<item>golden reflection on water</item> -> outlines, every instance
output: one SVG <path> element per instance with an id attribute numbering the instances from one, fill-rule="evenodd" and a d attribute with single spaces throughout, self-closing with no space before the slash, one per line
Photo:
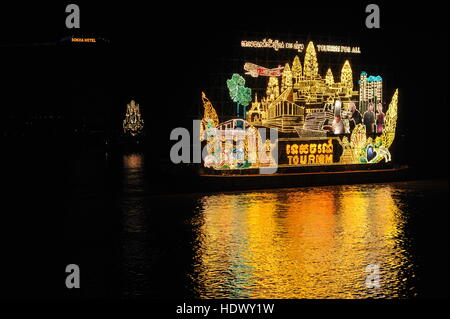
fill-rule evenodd
<path id="1" fill-rule="evenodd" d="M 204 220 L 200 225 L 197 273 L 195 277 L 198 296 L 205 298 L 361 298 L 404 297 L 404 290 L 409 264 L 404 248 L 402 227 L 404 219 L 393 195 L 395 191 L 388 185 L 358 185 L 354 186 L 322 187 L 317 188 L 213 195 L 202 197 L 200 218 Z M 380 288 L 366 288 L 366 267 L 371 264 L 379 265 L 381 274 Z"/>
<path id="2" fill-rule="evenodd" d="M 125 169 L 142 169 L 143 167 L 143 155 L 141 154 L 134 153 L 132 154 L 127 154 L 123 156 L 123 165 Z"/>

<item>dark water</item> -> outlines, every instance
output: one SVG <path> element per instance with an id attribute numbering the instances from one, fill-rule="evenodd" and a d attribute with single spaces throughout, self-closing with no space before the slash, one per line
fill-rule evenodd
<path id="1" fill-rule="evenodd" d="M 266 190 L 217 194 L 149 195 L 143 154 L 130 154 L 122 157 L 114 201 L 117 223 L 108 242 L 98 246 L 111 252 L 98 255 L 88 243 L 80 257 L 89 255 L 90 264 L 102 264 L 89 279 L 89 287 L 100 296 L 159 298 L 324 298 L 390 298 L 445 297 L 448 293 L 448 183 L 444 181 L 413 181 L 396 183 Z M 368 288 L 366 284 L 368 264 L 379 268 L 379 288 Z"/>

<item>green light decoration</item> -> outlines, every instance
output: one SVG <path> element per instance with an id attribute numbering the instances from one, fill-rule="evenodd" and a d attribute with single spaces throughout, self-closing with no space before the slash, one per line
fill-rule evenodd
<path id="1" fill-rule="evenodd" d="M 231 79 L 227 80 L 227 86 L 229 90 L 230 96 L 233 101 L 237 103 L 237 115 L 239 118 L 239 109 L 240 105 L 244 106 L 244 120 L 246 117 L 245 107 L 248 106 L 252 99 L 251 92 L 250 88 L 245 87 L 245 79 L 241 75 L 237 74 L 233 74 Z"/>

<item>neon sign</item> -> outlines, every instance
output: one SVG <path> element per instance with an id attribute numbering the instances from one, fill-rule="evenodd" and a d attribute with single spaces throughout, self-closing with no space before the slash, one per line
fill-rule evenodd
<path id="1" fill-rule="evenodd" d="M 320 143 L 311 143 L 291 144 L 287 144 L 285 152 L 287 156 L 288 160 L 288 165 L 295 165 L 328 164 L 333 164 L 333 145 L 330 138 L 328 142 Z"/>
<path id="2" fill-rule="evenodd" d="M 88 43 L 96 43 L 96 39 L 94 38 L 80 38 L 72 37 L 71 40 L 71 42 Z"/>
<path id="3" fill-rule="evenodd" d="M 305 43 L 299 43 L 298 41 L 292 42 L 287 42 L 280 40 L 275 40 L 268 38 L 270 39 L 264 39 L 260 41 L 248 40 L 241 40 L 241 47 L 246 48 L 271 48 L 277 51 L 284 49 L 290 49 L 295 50 L 300 53 L 304 51 L 305 47 Z M 322 52 L 340 53 L 361 54 L 361 49 L 357 46 L 353 47 L 349 46 L 338 45 L 318 44 L 317 47 L 317 51 Z"/>

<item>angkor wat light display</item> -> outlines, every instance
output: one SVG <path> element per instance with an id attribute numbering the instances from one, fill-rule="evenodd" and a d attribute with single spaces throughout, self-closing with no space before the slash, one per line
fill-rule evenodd
<path id="1" fill-rule="evenodd" d="M 335 77 L 329 67 L 323 77 L 319 72 L 319 64 L 314 43 L 308 42 L 302 66 L 300 56 L 295 56 L 291 64 L 287 61 L 284 67 L 269 69 L 249 62 L 244 64 L 245 75 L 267 77 L 266 95 L 261 98 L 255 93 L 249 108 L 242 117 L 219 123 L 215 109 L 202 93 L 205 110 L 201 133 L 208 146 L 208 155 L 205 160 L 205 166 L 217 169 L 241 169 L 267 166 L 274 162 L 269 152 L 271 145 L 262 139 L 258 129 L 274 129 L 282 134 L 277 141 L 279 166 L 291 167 L 313 165 L 358 164 L 371 164 L 392 161 L 389 149 L 394 141 L 397 117 L 398 89 L 394 93 L 387 110 L 383 110 L 382 78 L 378 76 L 369 76 L 363 71 L 358 82 L 359 88 L 355 90 L 352 67 L 349 60 L 345 60 L 339 75 Z M 247 102 L 250 89 L 246 90 L 244 97 L 245 80 L 235 73 L 228 83 L 231 99 L 241 105 L 246 105 L 238 101 Z"/>

